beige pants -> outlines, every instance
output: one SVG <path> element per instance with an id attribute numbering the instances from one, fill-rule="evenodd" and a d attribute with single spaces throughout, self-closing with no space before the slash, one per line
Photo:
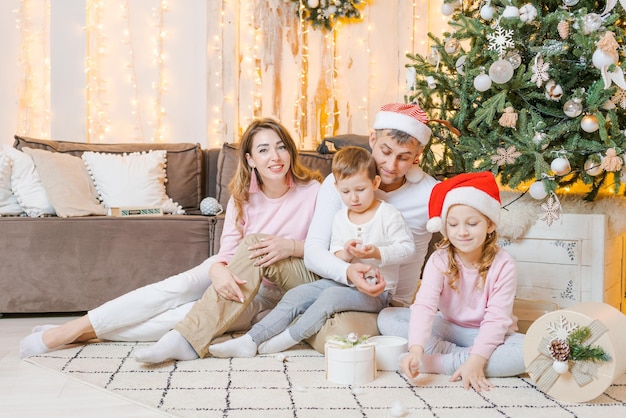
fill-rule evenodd
<path id="1" fill-rule="evenodd" d="M 232 259 L 228 265 L 229 270 L 247 283 L 241 286 L 244 297 L 244 303 L 233 302 L 220 297 L 212 285 L 208 288 L 201 299 L 194 303 L 193 307 L 182 321 L 173 328 L 180 332 L 193 347 L 200 357 L 206 357 L 208 353 L 208 348 L 212 341 L 226 332 L 233 323 L 246 308 L 258 292 L 263 278 L 264 277 L 280 287 L 284 292 L 301 284 L 318 280 L 319 277 L 305 268 L 303 259 L 291 257 L 280 261 L 268 267 L 263 268 L 253 265 L 254 260 L 249 259 L 248 247 L 256 243 L 266 235 L 260 234 L 246 236 L 239 245 Z"/>

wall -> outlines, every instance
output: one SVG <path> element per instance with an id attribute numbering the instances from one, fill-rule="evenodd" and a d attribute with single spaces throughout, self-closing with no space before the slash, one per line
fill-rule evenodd
<path id="1" fill-rule="evenodd" d="M 427 31 L 440 35 L 445 25 L 440 12 L 441 0 L 370 0 L 361 8 L 363 19 L 358 22 L 340 22 L 332 32 L 311 29 L 295 16 L 293 3 L 282 0 L 181 0 L 168 2 L 164 0 L 3 0 L 0 4 L 0 30 L 2 66 L 0 70 L 0 144 L 11 144 L 15 133 L 38 137 L 88 142 L 199 142 L 204 148 L 235 141 L 252 117 L 272 116 L 280 119 L 300 141 L 301 148 L 313 149 L 322 137 L 342 133 L 367 133 L 378 107 L 385 102 L 402 101 L 406 88 L 406 52 L 427 52 Z"/>

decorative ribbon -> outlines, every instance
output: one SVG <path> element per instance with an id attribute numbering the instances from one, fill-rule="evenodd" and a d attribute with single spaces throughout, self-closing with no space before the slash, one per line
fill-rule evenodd
<path id="1" fill-rule="evenodd" d="M 550 354 L 549 347 L 550 339 L 543 337 L 538 347 L 539 354 L 529 365 L 527 369 L 528 374 L 534 375 L 537 386 L 541 391 L 546 392 L 550 390 L 560 375 L 554 370 L 552 366 L 554 362 Z M 570 371 L 575 380 L 580 387 L 585 386 L 593 380 L 597 378 L 597 371 L 600 365 L 593 361 L 578 361 L 568 360 L 573 363 Z M 600 338 L 608 329 L 600 320 L 594 320 L 588 327 L 591 333 L 588 339 L 588 344 L 592 344 Z"/>

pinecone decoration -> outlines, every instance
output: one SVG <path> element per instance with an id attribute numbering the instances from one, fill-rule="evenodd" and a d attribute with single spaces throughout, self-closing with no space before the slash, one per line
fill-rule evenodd
<path id="1" fill-rule="evenodd" d="M 569 22 L 567 21 L 562 21 L 558 24 L 557 29 L 559 34 L 562 39 L 567 39 L 569 35 Z"/>
<path id="2" fill-rule="evenodd" d="M 567 360 L 569 356 L 570 352 L 570 348 L 568 343 L 564 340 L 560 339 L 555 339 L 550 342 L 549 347 L 549 351 L 551 356 L 554 360 L 563 362 Z"/>

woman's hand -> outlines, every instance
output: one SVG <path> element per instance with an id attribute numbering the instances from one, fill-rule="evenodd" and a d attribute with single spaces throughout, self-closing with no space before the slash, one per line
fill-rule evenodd
<path id="1" fill-rule="evenodd" d="M 278 261 L 285 259 L 296 254 L 297 241 L 277 236 L 267 236 L 259 240 L 259 242 L 249 247 L 250 253 L 250 259 L 255 259 L 254 266 L 267 267 Z"/>
<path id="2" fill-rule="evenodd" d="M 400 363 L 400 371 L 411 381 L 415 380 L 419 374 L 419 369 L 420 363 L 424 353 L 424 348 L 418 345 L 414 345 L 410 347 L 410 348 L 408 353 L 401 358 Z"/>
<path id="3" fill-rule="evenodd" d="M 247 282 L 238 278 L 235 274 L 231 273 L 229 269 L 222 263 L 216 263 L 211 266 L 209 273 L 214 288 L 219 296 L 225 299 L 242 303 L 244 302 L 244 296 L 240 288 L 240 285 L 245 285 Z"/>
<path id="4" fill-rule="evenodd" d="M 478 393 L 482 390 L 488 391 L 494 386 L 485 376 L 484 371 L 487 361 L 484 357 L 474 354 L 470 354 L 469 358 L 459 367 L 451 377 L 450 381 L 455 381 L 462 379 L 464 387 L 467 391 L 471 385 Z"/>

